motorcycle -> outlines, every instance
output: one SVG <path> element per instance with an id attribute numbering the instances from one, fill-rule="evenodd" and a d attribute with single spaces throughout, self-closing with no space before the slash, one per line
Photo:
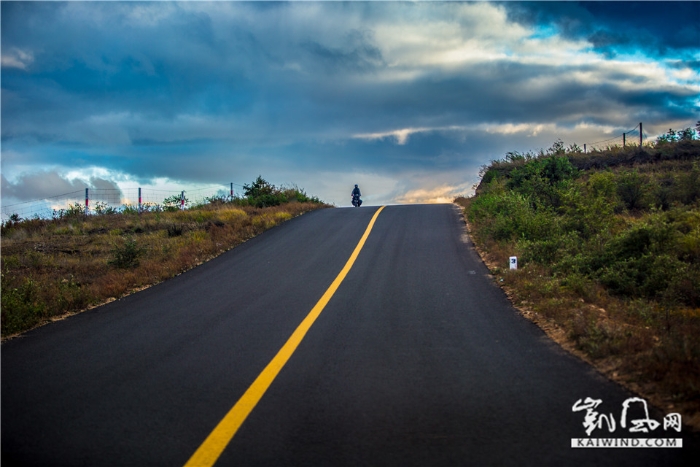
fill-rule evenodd
<path id="1" fill-rule="evenodd" d="M 355 207 L 360 207 L 362 203 L 362 200 L 361 200 L 359 195 L 353 195 L 352 201 L 352 205 Z"/>

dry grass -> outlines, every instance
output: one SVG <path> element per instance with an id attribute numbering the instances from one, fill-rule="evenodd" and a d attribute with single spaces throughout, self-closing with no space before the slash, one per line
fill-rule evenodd
<path id="1" fill-rule="evenodd" d="M 515 271 L 507 269 L 514 246 L 497 241 L 480 233 L 480 226 L 469 223 L 468 229 L 477 250 L 499 284 L 517 309 L 526 317 L 536 323 L 552 338 L 570 352 L 590 363 L 607 376 L 650 401 L 662 410 L 682 413 L 685 424 L 700 431 L 700 309 L 677 307 L 666 309 L 656 302 L 642 299 L 624 300 L 611 295 L 601 285 L 579 277 L 557 277 L 546 267 L 531 262 Z M 470 199 L 458 198 L 455 202 L 468 209 Z"/>
<path id="2" fill-rule="evenodd" d="M 222 204 L 206 206 L 185 211 L 103 215 L 54 220 L 30 220 L 3 227 L 1 267 L 2 273 L 2 338 L 6 339 L 33 327 L 117 298 L 175 276 L 204 262 L 287 220 L 312 210 L 327 206 L 322 204 L 292 202 L 276 207 L 260 208 Z"/>

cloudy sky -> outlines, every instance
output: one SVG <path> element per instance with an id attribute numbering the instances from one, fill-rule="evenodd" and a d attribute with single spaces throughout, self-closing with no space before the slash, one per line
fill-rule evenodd
<path id="1" fill-rule="evenodd" d="M 642 122 L 648 140 L 670 128 L 691 128 L 700 117 L 700 2 L 282 2 L 2 2 L 2 204 L 32 200 L 82 187 L 197 187 L 248 183 L 260 174 L 275 185 L 295 184 L 337 206 L 347 205 L 353 184 L 358 183 L 368 204 L 450 201 L 457 194 L 471 194 L 480 166 L 509 152 L 549 148 L 556 139 L 581 146 L 619 136 Z"/>

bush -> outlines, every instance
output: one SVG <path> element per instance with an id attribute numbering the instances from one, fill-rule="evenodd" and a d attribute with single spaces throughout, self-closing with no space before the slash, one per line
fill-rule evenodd
<path id="1" fill-rule="evenodd" d="M 165 198 L 163 202 L 163 208 L 165 211 L 174 212 L 180 209 L 183 204 L 182 195 L 172 195 L 172 196 Z M 184 204 L 186 207 L 189 203 L 189 200 L 184 196 Z"/>
<path id="2" fill-rule="evenodd" d="M 475 199 L 471 207 L 469 216 L 472 220 L 479 219 L 489 219 L 488 225 L 485 232 L 497 240 L 508 240 L 518 237 L 521 231 L 526 218 L 531 215 L 531 206 L 527 199 L 522 195 L 512 192 L 505 192 L 503 193 L 492 193 L 486 194 Z"/>
<path id="3" fill-rule="evenodd" d="M 615 223 L 614 213 L 618 205 L 618 199 L 615 193 L 615 187 L 612 174 L 600 174 L 603 176 L 590 178 L 585 185 L 579 184 L 572 186 L 562 195 L 563 205 L 559 212 L 562 216 L 561 221 L 564 231 L 576 231 L 584 241 L 604 232 L 610 231 Z"/>
<path id="4" fill-rule="evenodd" d="M 621 175 L 618 180 L 618 193 L 626 208 L 631 211 L 635 210 L 639 210 L 646 207 L 644 201 L 646 193 L 646 187 L 648 179 L 639 174 L 637 170 L 626 172 Z"/>
<path id="5" fill-rule="evenodd" d="M 671 143 L 690 141 L 697 139 L 697 131 L 689 127 L 684 129 L 677 132 L 675 130 L 671 129 L 666 133 L 658 137 L 656 141 L 656 145 L 659 146 L 667 145 Z"/>
<path id="6" fill-rule="evenodd" d="M 571 232 L 561 235 L 556 235 L 552 231 L 549 236 L 544 236 L 540 239 L 530 240 L 523 240 L 518 243 L 518 251 L 521 251 L 523 264 L 531 261 L 542 265 L 549 266 L 555 265 L 567 256 L 574 254 L 578 250 L 580 243 L 580 239 L 575 232 Z"/>
<path id="7" fill-rule="evenodd" d="M 40 299 L 39 292 L 39 285 L 32 278 L 28 277 L 17 287 L 10 286 L 4 273 L 3 273 L 1 301 L 2 317 L 2 330 L 3 334 L 9 334 L 30 328 L 40 322 L 46 311 L 46 304 Z"/>
<path id="8" fill-rule="evenodd" d="M 295 186 L 287 188 L 283 187 L 277 187 L 269 183 L 259 175 L 250 185 L 244 184 L 244 202 L 238 204 L 244 204 L 260 208 L 276 206 L 290 202 L 308 202 L 322 204 L 322 201 L 316 197 L 310 197 L 302 190 Z"/>
<path id="9" fill-rule="evenodd" d="M 243 187 L 244 191 L 244 195 L 249 198 L 256 198 L 268 195 L 272 195 L 276 191 L 275 187 L 264 179 L 260 175 L 249 185 L 245 183 Z"/>
<path id="10" fill-rule="evenodd" d="M 167 233 L 168 237 L 175 237 L 180 236 L 183 234 L 184 228 L 182 224 L 169 224 L 167 227 Z"/>
<path id="11" fill-rule="evenodd" d="M 119 213 L 118 209 L 108 205 L 107 203 L 98 201 L 95 204 L 93 208 L 94 212 L 99 215 L 113 215 Z"/>
<path id="12" fill-rule="evenodd" d="M 685 204 L 694 204 L 700 197 L 700 166 L 696 161 L 693 165 L 691 170 L 685 173 L 680 176 L 680 201 Z"/>
<path id="13" fill-rule="evenodd" d="M 653 183 L 650 191 L 652 199 L 652 205 L 662 210 L 667 210 L 669 209 L 674 198 L 673 188 L 676 183 L 675 177 L 667 176 Z"/>
<path id="14" fill-rule="evenodd" d="M 283 189 L 282 192 L 285 198 L 290 202 L 302 202 L 321 203 L 320 199 L 316 197 L 309 197 L 304 190 L 299 188 L 296 186 L 291 186 L 293 187 Z"/>
<path id="15" fill-rule="evenodd" d="M 679 281 L 687 273 L 687 264 L 669 255 L 661 255 L 645 254 L 641 256 L 615 262 L 599 271 L 598 276 L 599 281 L 613 293 L 629 297 L 643 297 L 651 299 L 662 299 L 666 298 L 664 293 L 670 285 Z"/>
<path id="16" fill-rule="evenodd" d="M 132 237 L 128 237 L 122 246 L 116 245 L 111 251 L 112 259 L 107 262 L 114 267 L 125 269 L 134 268 L 139 265 L 139 257 L 144 253 L 144 249 L 140 248 Z"/>
<path id="17" fill-rule="evenodd" d="M 562 192 L 568 187 L 567 182 L 573 179 L 579 174 L 565 155 L 554 155 L 532 159 L 520 167 L 515 169 L 510 173 L 507 187 L 521 193 L 529 198 L 534 206 L 560 207 L 562 199 Z"/>
<path id="18" fill-rule="evenodd" d="M 134 206 L 130 204 L 125 204 L 122 208 L 121 213 L 127 215 L 135 215 L 139 214 L 138 206 Z"/>
<path id="19" fill-rule="evenodd" d="M 78 203 L 74 203 L 76 204 L 69 205 L 69 207 L 65 209 L 53 210 L 52 218 L 55 220 L 60 219 L 77 219 L 83 217 L 85 214 L 85 207 Z"/>

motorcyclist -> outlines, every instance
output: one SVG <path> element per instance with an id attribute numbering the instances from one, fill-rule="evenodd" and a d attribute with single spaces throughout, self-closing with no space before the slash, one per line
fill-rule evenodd
<path id="1" fill-rule="evenodd" d="M 358 207 L 363 203 L 360 199 L 361 193 L 359 188 L 357 184 L 355 184 L 355 186 L 352 192 L 353 205 L 357 207 Z"/>

